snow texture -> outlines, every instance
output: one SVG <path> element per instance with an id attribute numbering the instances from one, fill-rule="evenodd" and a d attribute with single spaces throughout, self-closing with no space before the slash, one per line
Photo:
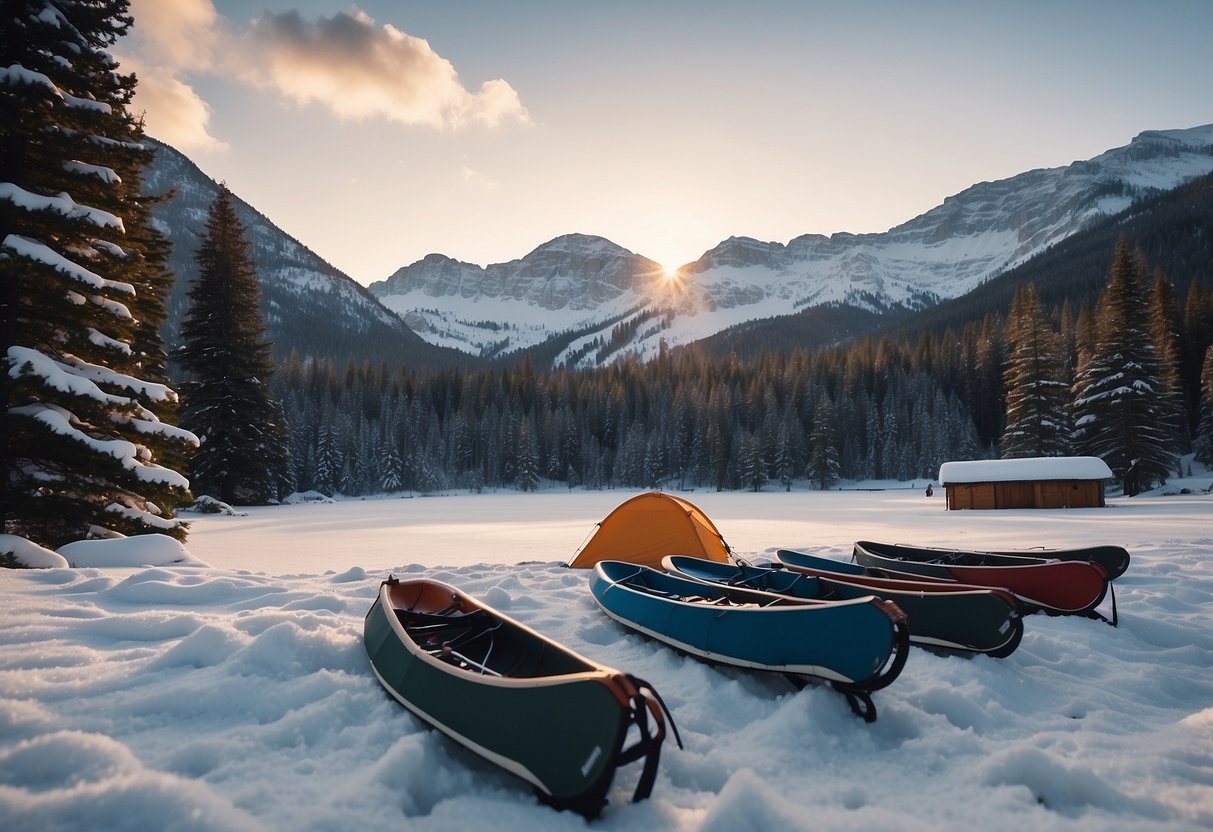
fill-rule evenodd
<path id="1" fill-rule="evenodd" d="M 46 75 L 27 68 L 18 64 L 13 64 L 5 68 L 0 68 L 0 83 L 11 85 L 33 85 L 42 87 L 70 107 L 95 110 L 100 113 L 108 114 L 112 112 L 110 105 L 90 99 L 75 96 L 63 91 Z"/>
<path id="2" fill-rule="evenodd" d="M 1117 585 L 1120 627 L 1082 618 L 1030 616 L 1021 648 L 1004 660 L 912 651 L 901 678 L 875 695 L 880 720 L 865 725 L 828 686 L 795 691 L 780 677 L 705 664 L 629 632 L 596 609 L 583 572 L 559 566 L 628 492 L 512 493 L 251 508 L 247 516 L 204 515 L 193 521 L 189 551 L 210 564 L 0 571 L 0 825 L 8 832 L 55 829 L 310 830 L 357 829 L 464 830 L 471 828 L 585 830 L 581 817 L 540 806 L 525 785 L 430 730 L 384 694 L 370 669 L 362 643 L 362 620 L 387 574 L 443 579 L 595 660 L 649 679 L 670 706 L 686 747 L 665 746 L 652 800 L 629 804 L 637 767 L 621 770 L 596 830 L 1062 830 L 1066 832 L 1172 831 L 1213 827 L 1213 633 L 1208 624 L 1213 597 L 1213 501 L 1203 494 L 1110 499 L 1107 509 L 946 513 L 942 501 L 906 484 L 900 490 L 690 494 L 740 555 L 759 561 L 783 546 L 845 560 L 859 538 L 991 548 L 1121 543 L 1134 561 Z M 119 551 L 139 544 L 132 538 L 89 545 Z M 1210 477 L 1175 483 L 1203 490 Z"/>
<path id="3" fill-rule="evenodd" d="M 19 416 L 27 416 L 41 422 L 55 433 L 86 445 L 95 452 L 111 456 L 143 482 L 156 482 L 186 490 L 189 486 L 188 480 L 177 471 L 142 461 L 150 455 L 145 447 L 120 439 L 98 439 L 90 436 L 72 425 L 72 415 L 62 408 L 49 404 L 34 404 L 10 408 L 8 414 Z"/>
<path id="4" fill-rule="evenodd" d="M 1104 480 L 1113 478 L 1113 473 L 1103 459 L 1090 456 L 1072 457 L 1043 457 L 991 460 L 955 461 L 943 463 L 939 471 L 939 479 L 942 484 L 997 482 L 1014 482 L 1048 480 Z"/>
<path id="5" fill-rule="evenodd" d="M 13 203 L 16 207 L 29 211 L 49 210 L 70 218 L 82 217 L 98 227 L 113 227 L 125 234 L 124 222 L 114 214 L 94 207 L 78 204 L 66 192 L 55 196 L 44 196 L 27 191 L 12 183 L 0 182 L 0 199 Z"/>
<path id="6" fill-rule="evenodd" d="M 134 287 L 128 283 L 106 279 L 69 260 L 42 243 L 13 234 L 5 237 L 2 246 L 23 257 L 43 263 L 68 276 L 95 289 L 108 289 L 131 295 L 135 294 Z M 128 311 L 120 317 L 131 318 Z"/>
<path id="7" fill-rule="evenodd" d="M 122 182 L 121 178 L 112 168 L 73 160 L 62 163 L 65 170 L 78 174 L 97 177 L 107 184 L 117 184 Z"/>

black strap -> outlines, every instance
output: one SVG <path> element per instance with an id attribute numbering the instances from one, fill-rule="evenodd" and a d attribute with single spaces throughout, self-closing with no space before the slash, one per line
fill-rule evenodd
<path id="1" fill-rule="evenodd" d="M 839 689 L 844 695 L 848 704 L 854 713 L 862 717 L 865 723 L 874 723 L 877 719 L 876 707 L 869 693 L 859 690 L 840 687 Z"/>
<path id="2" fill-rule="evenodd" d="M 1087 613 L 1088 617 L 1103 621 L 1114 627 L 1118 627 L 1118 614 L 1114 586 L 1114 582 L 1109 581 L 1108 588 L 1111 597 L 1112 607 L 1112 616 L 1110 620 L 1100 613 L 1093 609 Z"/>
<path id="3" fill-rule="evenodd" d="M 632 696 L 629 722 L 636 724 L 640 734 L 639 740 L 631 747 L 620 752 L 614 765 L 618 768 L 644 757 L 644 765 L 632 799 L 635 803 L 648 798 L 654 785 L 660 758 L 661 747 L 665 736 L 664 723 L 667 719 L 679 748 L 683 747 L 671 714 L 661 697 L 651 685 L 643 680 L 628 674 L 627 678 L 634 686 L 637 692 Z M 651 730 L 649 719 L 654 715 L 649 706 L 650 697 L 658 706 L 656 730 Z"/>

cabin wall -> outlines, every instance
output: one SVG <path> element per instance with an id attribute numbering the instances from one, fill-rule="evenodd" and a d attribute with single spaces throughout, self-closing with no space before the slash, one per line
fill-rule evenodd
<path id="1" fill-rule="evenodd" d="M 1102 483 L 1098 481 L 1084 480 L 1051 481 L 945 484 L 946 506 L 948 510 L 973 509 L 1032 509 L 1098 507 L 1105 506 Z"/>

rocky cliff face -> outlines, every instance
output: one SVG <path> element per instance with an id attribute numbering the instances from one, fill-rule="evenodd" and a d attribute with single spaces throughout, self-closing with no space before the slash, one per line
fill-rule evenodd
<path id="1" fill-rule="evenodd" d="M 439 254 L 431 254 L 416 263 L 400 269 L 386 280 L 370 285 L 370 291 L 378 297 L 415 294 L 436 298 L 447 297 L 501 299 L 520 301 L 547 310 L 587 310 L 615 300 L 625 293 L 647 294 L 664 275 L 659 263 L 633 253 L 603 238 L 570 233 L 538 247 L 521 259 L 485 267 L 454 260 Z"/>

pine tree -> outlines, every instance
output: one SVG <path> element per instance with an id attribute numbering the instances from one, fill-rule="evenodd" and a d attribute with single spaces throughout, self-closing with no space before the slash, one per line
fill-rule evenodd
<path id="1" fill-rule="evenodd" d="M 131 26 L 126 0 L 47 3 L 40 0 L 6 0 L 0 38 L 0 234 L 3 322 L 7 373 L 0 430 L 0 456 L 4 461 L 0 498 L 4 530 L 52 547 L 84 536 L 160 532 L 183 538 L 186 530 L 173 516 L 173 509 L 189 499 L 189 482 L 171 467 L 197 439 L 165 423 L 177 397 L 165 384 L 159 331 L 168 281 L 163 238 L 151 227 L 146 201 L 139 192 L 141 169 L 151 162 L 137 122 L 126 111 L 136 83 L 132 75 L 122 75 L 107 50 Z"/>
<path id="2" fill-rule="evenodd" d="M 826 490 L 838 480 L 840 470 L 838 453 L 834 445 L 832 424 L 833 420 L 833 409 L 828 396 L 823 396 L 818 399 L 813 418 L 813 425 L 810 443 L 811 447 L 810 458 L 807 474 L 809 479 L 817 485 L 820 490 Z"/>
<path id="3" fill-rule="evenodd" d="M 1213 345 L 1206 350 L 1200 378 L 1200 404 L 1198 425 L 1194 442 L 1194 455 L 1196 460 L 1213 467 Z"/>
<path id="4" fill-rule="evenodd" d="M 1006 427 L 1001 440 L 1001 454 L 1004 458 L 1058 456 L 1067 454 L 1069 429 L 1066 410 L 1067 386 L 1064 381 L 1058 339 L 1040 308 L 1034 285 L 1029 283 L 1020 287 L 1015 296 L 1007 326 L 1008 355 L 1004 375 L 1007 402 Z"/>
<path id="5" fill-rule="evenodd" d="M 181 327 L 182 346 L 175 356 L 190 378 L 183 386 L 182 424 L 203 440 L 192 460 L 194 491 L 212 494 L 227 503 L 264 504 L 274 495 L 276 483 L 286 470 L 286 434 L 276 404 L 270 399 L 268 385 L 273 368 L 261 310 L 257 274 L 244 227 L 237 217 L 231 192 L 222 185 L 209 213 L 196 255 L 199 272 L 189 293 L 190 306 Z"/>
<path id="6" fill-rule="evenodd" d="M 738 435 L 735 445 L 738 456 L 737 463 L 738 475 L 743 486 L 758 492 L 762 490 L 768 480 L 766 467 L 761 454 L 761 441 L 757 435 L 749 434 Z"/>
<path id="7" fill-rule="evenodd" d="M 520 426 L 518 454 L 518 470 L 516 484 L 520 491 L 536 491 L 539 486 L 539 454 L 538 445 L 532 428 L 527 420 L 523 420 Z"/>
<path id="8" fill-rule="evenodd" d="M 1075 445 L 1081 453 L 1103 457 L 1130 496 L 1156 483 L 1164 482 L 1175 465 L 1174 434 L 1167 428 L 1160 404 L 1166 392 L 1160 380 L 1160 368 L 1150 335 L 1140 258 L 1132 255 L 1123 236 L 1117 244 L 1107 286 L 1101 297 L 1097 317 L 1097 339 L 1091 358 L 1076 380 L 1074 397 Z"/>
<path id="9" fill-rule="evenodd" d="M 1186 449 L 1190 443 L 1190 434 L 1187 428 L 1187 395 L 1181 372 L 1182 357 L 1180 341 L 1180 318 L 1174 287 L 1159 268 L 1157 269 L 1149 306 L 1150 331 L 1160 368 L 1160 381 L 1165 391 L 1159 404 L 1160 413 L 1164 423 L 1172 432 L 1175 446 L 1180 449 Z M 1177 463 L 1176 476 L 1182 476 L 1182 472 Z"/>
<path id="10" fill-rule="evenodd" d="M 1187 409 L 1190 424 L 1198 423 L 1199 382 L 1203 361 L 1208 348 L 1213 345 L 1213 296 L 1204 289 L 1200 280 L 1192 280 L 1189 286 L 1183 314 L 1182 363 L 1182 375 L 1185 380 L 1188 394 Z"/>
<path id="11" fill-rule="evenodd" d="M 400 490 L 402 486 L 400 471 L 401 463 L 394 440 L 388 438 L 380 460 L 379 475 L 379 487 L 386 492 L 392 492 Z"/>

